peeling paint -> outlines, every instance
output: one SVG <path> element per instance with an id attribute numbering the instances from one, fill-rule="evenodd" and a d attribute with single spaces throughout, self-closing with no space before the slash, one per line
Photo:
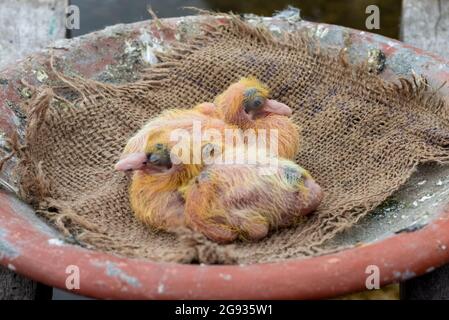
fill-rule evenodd
<path id="1" fill-rule="evenodd" d="M 289 23 L 294 24 L 299 22 L 303 19 L 301 17 L 301 13 L 300 9 L 292 6 L 288 6 L 287 8 L 281 11 L 274 13 L 276 14 L 272 17 L 287 21 Z"/>
<path id="2" fill-rule="evenodd" d="M 39 70 L 35 71 L 33 69 L 33 73 L 37 74 L 36 75 L 37 80 L 42 83 L 46 81 L 48 78 L 48 77 L 47 73 L 43 70 Z"/>
<path id="3" fill-rule="evenodd" d="M 149 35 L 145 29 L 141 29 L 141 35 L 139 36 L 139 40 L 142 46 L 141 50 L 142 60 L 149 64 L 157 64 L 159 61 L 155 53 L 160 52 L 164 52 L 165 48 L 162 45 L 161 40 Z"/>
<path id="4" fill-rule="evenodd" d="M 409 232 L 414 232 L 429 224 L 441 211 L 447 203 L 447 198 L 449 194 L 449 167 L 432 164 L 427 164 L 419 166 L 417 174 L 416 172 L 401 189 L 388 199 L 384 203 L 363 219 L 357 225 L 346 232 L 336 237 L 332 242 L 339 246 L 346 244 L 352 245 L 357 242 L 370 243 L 381 240 L 392 235 Z"/>
<path id="5" fill-rule="evenodd" d="M 0 149 L 7 151 L 5 152 L 10 152 L 8 144 L 6 141 L 6 134 L 2 131 L 0 129 Z"/>
<path id="6" fill-rule="evenodd" d="M 395 73 L 399 75 L 407 75 L 411 74 L 412 68 L 412 63 L 416 55 L 411 50 L 403 49 L 402 50 L 397 52 L 397 54 L 393 55 L 390 59 L 388 65 L 391 70 Z"/>
<path id="7" fill-rule="evenodd" d="M 403 281 L 408 280 L 412 278 L 416 277 L 416 273 L 409 270 L 406 270 L 402 275 L 402 279 Z"/>
<path id="8" fill-rule="evenodd" d="M 316 28 L 315 35 L 319 38 L 323 38 L 328 34 L 329 30 L 328 28 L 320 25 Z"/>
<path id="9" fill-rule="evenodd" d="M 270 32 L 277 36 L 278 36 L 282 35 L 283 29 L 282 31 L 281 27 L 274 25 L 270 25 L 269 28 Z"/>
<path id="10" fill-rule="evenodd" d="M 193 24 L 191 19 L 185 18 L 187 19 L 182 19 L 176 22 L 176 26 L 174 38 L 178 41 L 185 42 L 188 37 L 200 35 L 202 31 L 198 24 L 194 23 Z"/>
<path id="11" fill-rule="evenodd" d="M 6 239 L 7 231 L 3 229 L 0 229 L 0 260 L 5 259 L 12 259 L 10 260 L 17 258 L 20 254 L 18 250 Z"/>
<path id="12" fill-rule="evenodd" d="M 64 244 L 64 242 L 60 239 L 54 238 L 50 238 L 52 239 L 48 239 L 48 243 L 51 245 L 58 246 L 63 246 Z"/>
<path id="13" fill-rule="evenodd" d="M 227 274 L 219 273 L 219 276 L 223 279 L 227 281 L 229 281 L 233 278 L 232 277 L 230 274 Z"/>
<path id="14" fill-rule="evenodd" d="M 142 59 L 147 63 L 153 65 L 153 64 L 157 64 L 159 61 L 152 48 L 148 45 L 146 45 L 144 50 L 142 52 Z"/>
<path id="15" fill-rule="evenodd" d="M 106 267 L 106 274 L 109 276 L 118 278 L 121 280 L 134 287 L 140 287 L 141 285 L 139 281 L 134 277 L 127 274 L 122 270 L 114 263 L 110 262 L 107 262 Z"/>
<path id="16" fill-rule="evenodd" d="M 432 267 L 427 268 L 425 272 L 428 273 L 433 272 L 435 269 L 436 268 L 432 266 Z"/>
<path id="17" fill-rule="evenodd" d="M 327 261 L 327 262 L 332 264 L 340 262 L 340 259 L 338 258 L 332 258 L 328 260 Z"/>
<path id="18" fill-rule="evenodd" d="M 398 280 L 403 281 L 408 280 L 415 277 L 416 275 L 416 273 L 411 271 L 407 269 L 403 272 L 397 271 L 393 271 L 394 278 Z"/>
<path id="19" fill-rule="evenodd" d="M 432 198 L 433 198 L 434 195 L 430 194 L 426 194 L 428 195 L 425 195 L 418 200 L 419 202 L 423 202 L 428 200 Z"/>
<path id="20" fill-rule="evenodd" d="M 117 278 L 129 285 L 133 286 L 134 287 L 140 287 L 142 286 L 138 279 L 130 275 L 129 275 L 119 267 L 116 263 L 110 261 L 100 262 L 96 261 L 91 263 L 94 264 L 92 265 L 99 267 L 104 267 L 105 269 L 105 274 L 110 277 Z"/>
<path id="21" fill-rule="evenodd" d="M 372 49 L 368 51 L 368 58 L 367 63 L 369 72 L 377 74 L 381 73 L 384 69 L 385 68 L 386 58 L 385 54 L 379 49 L 375 48 L 377 49 Z"/>
<path id="22" fill-rule="evenodd" d="M 32 97 L 32 92 L 30 88 L 28 87 L 24 87 L 19 90 L 20 95 L 21 95 L 23 98 L 28 99 Z"/>

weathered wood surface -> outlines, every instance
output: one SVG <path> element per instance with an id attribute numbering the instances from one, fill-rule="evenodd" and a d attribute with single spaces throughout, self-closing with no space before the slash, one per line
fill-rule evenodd
<path id="1" fill-rule="evenodd" d="M 37 284 L 33 281 L 25 278 L 1 266 L 0 267 L 0 300 L 35 300 L 37 291 Z"/>
<path id="2" fill-rule="evenodd" d="M 68 0 L 0 0 L 0 69 L 9 64 L 33 52 L 44 48 L 53 41 L 65 37 L 65 9 L 68 4 Z M 31 300 L 43 298 L 46 299 L 51 298 L 51 288 L 47 288 L 21 276 L 5 268 L 0 266 L 0 300 Z"/>
<path id="3" fill-rule="evenodd" d="M 419 48 L 434 52 L 449 59 L 449 0 L 403 0 L 402 18 L 401 27 L 401 35 L 403 41 Z M 444 299 L 449 300 L 449 264 L 428 274 L 412 279 L 401 285 L 401 299 L 410 300 Z"/>
<path id="4" fill-rule="evenodd" d="M 449 0 L 403 0 L 401 31 L 402 40 L 417 47 L 437 53 L 444 57 L 449 57 L 449 48 L 448 44 L 449 36 Z"/>
<path id="5" fill-rule="evenodd" d="M 0 0 L 0 70 L 8 64 L 26 56 L 32 52 L 45 48 L 50 43 L 55 40 L 65 37 L 65 9 L 69 0 Z"/>
<path id="6" fill-rule="evenodd" d="M 432 272 L 416 278 L 409 280 L 401 285 L 401 299 L 406 300 L 449 300 L 449 265 L 446 265 Z"/>

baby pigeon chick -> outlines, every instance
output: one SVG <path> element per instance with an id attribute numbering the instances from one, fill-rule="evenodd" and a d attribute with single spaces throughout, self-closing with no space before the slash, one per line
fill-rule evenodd
<path id="1" fill-rule="evenodd" d="M 201 169 L 198 165 L 191 165 L 173 164 L 170 158 L 170 151 L 167 146 L 161 143 L 148 144 L 144 152 L 131 154 L 116 164 L 117 171 L 123 168 L 134 171 L 131 184 L 129 190 L 129 198 L 132 209 L 137 218 L 146 224 L 160 230 L 172 231 L 177 228 L 185 226 L 184 205 L 184 200 L 179 189 L 191 179 L 199 174 Z"/>
<path id="2" fill-rule="evenodd" d="M 130 139 L 125 147 L 121 158 L 115 165 L 116 170 L 133 172 L 131 184 L 129 190 L 129 197 L 132 208 L 137 218 L 146 224 L 158 229 L 169 231 L 185 225 L 184 212 L 184 200 L 178 190 L 201 172 L 201 162 L 190 161 L 191 165 L 185 165 L 181 163 L 173 164 L 170 152 L 176 141 L 171 141 L 171 134 L 176 130 L 182 129 L 189 133 L 193 130 L 193 121 L 200 123 L 203 130 L 211 128 L 222 131 L 225 126 L 223 121 L 209 116 L 209 113 L 215 109 L 215 105 L 206 103 L 189 110 L 169 110 L 164 112 L 159 116 L 151 120 Z M 190 148 L 190 141 L 185 141 L 188 145 L 185 149 Z"/>
<path id="3" fill-rule="evenodd" d="M 217 112 L 227 124 L 234 125 L 243 130 L 253 129 L 258 133 L 263 133 L 259 130 L 266 130 L 267 134 L 270 130 L 277 130 L 278 134 L 278 156 L 288 159 L 294 159 L 299 151 L 299 128 L 289 118 L 293 111 L 286 105 L 275 100 L 269 99 L 270 91 L 265 85 L 255 78 L 243 78 L 231 85 L 221 94 L 216 98 L 214 102 L 217 107 Z M 270 146 L 268 141 L 267 146 Z"/>
<path id="4" fill-rule="evenodd" d="M 170 141 L 173 131 L 182 129 L 190 133 L 194 131 L 194 122 L 199 123 L 203 132 L 212 129 L 222 133 L 226 128 L 253 129 L 275 129 L 279 130 L 279 154 L 284 157 L 293 158 L 299 146 L 296 126 L 291 123 L 285 116 L 291 114 L 291 110 L 285 105 L 276 101 L 267 99 L 269 91 L 255 79 L 243 79 L 238 83 L 233 85 L 216 99 L 218 105 L 210 103 L 203 103 L 191 109 L 177 109 L 164 111 L 161 115 L 149 121 L 128 141 L 120 160 L 115 167 L 118 171 L 134 171 L 129 192 L 131 206 L 137 218 L 154 228 L 169 231 L 185 225 L 185 201 L 183 195 L 186 191 L 188 183 L 201 172 L 203 165 L 194 161 L 189 162 L 195 164 L 173 163 L 170 158 L 170 151 L 174 144 Z M 271 224 L 282 226 L 282 222 Z M 222 145 L 223 151 L 227 147 Z M 291 139 L 290 143 L 286 142 Z"/>
<path id="5" fill-rule="evenodd" d="M 273 167 L 263 164 L 212 164 L 205 167 L 199 176 L 192 180 L 185 190 L 185 213 L 188 225 L 193 229 L 202 233 L 210 239 L 220 243 L 229 243 L 239 238 L 249 240 L 258 240 L 266 236 L 270 230 L 290 226 L 297 222 L 299 217 L 307 215 L 316 209 L 322 200 L 322 193 L 321 189 L 308 172 L 290 160 L 278 159 L 277 165 Z M 235 153 L 257 152 L 252 150 L 247 151 L 236 149 Z"/>

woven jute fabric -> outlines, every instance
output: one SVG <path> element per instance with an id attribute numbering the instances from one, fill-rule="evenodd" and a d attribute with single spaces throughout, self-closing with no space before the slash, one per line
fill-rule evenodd
<path id="1" fill-rule="evenodd" d="M 122 85 L 103 84 L 90 80 L 59 75 L 60 80 L 77 92 L 79 99 L 75 102 L 66 101 L 50 88 L 38 90 L 26 108 L 28 115 L 24 145 L 16 149 L 20 162 L 17 169 L 21 197 L 35 206 L 37 212 L 72 240 L 86 247 L 127 256 L 147 258 L 152 260 L 191 263 L 247 263 L 266 262 L 322 254 L 327 242 L 340 232 L 351 227 L 403 185 L 420 163 L 435 161 L 443 162 L 449 160 L 449 127 L 448 108 L 428 86 L 423 79 L 413 78 L 390 83 L 368 73 L 364 67 L 348 64 L 342 55 L 319 50 L 319 46 L 304 35 L 291 34 L 275 38 L 268 31 L 254 27 L 235 17 L 229 17 L 229 23 L 223 26 L 205 26 L 203 35 L 161 57 L 162 62 L 144 72 L 140 81 Z M 153 231 L 136 220 L 130 209 L 127 193 L 130 178 L 112 169 L 127 141 L 148 119 L 169 108 L 186 108 L 205 101 L 211 101 L 228 86 L 243 76 L 256 76 L 271 88 L 273 98 L 285 103 L 294 109 L 293 119 L 301 128 L 301 149 L 296 161 L 310 171 L 324 190 L 324 199 L 317 212 L 296 226 L 274 232 L 263 240 L 255 243 L 237 242 L 230 245 L 218 245 L 197 234 L 186 231 L 176 235 Z"/>

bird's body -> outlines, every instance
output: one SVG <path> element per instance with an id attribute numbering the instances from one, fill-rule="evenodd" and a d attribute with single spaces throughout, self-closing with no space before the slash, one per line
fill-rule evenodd
<path id="1" fill-rule="evenodd" d="M 184 200 L 179 191 L 185 185 L 194 177 L 200 173 L 202 167 L 200 163 L 190 163 L 190 165 L 171 165 L 170 150 L 178 141 L 172 141 L 172 134 L 177 130 L 184 130 L 184 133 L 191 136 L 194 122 L 200 125 L 201 130 L 213 129 L 223 131 L 226 125 L 222 120 L 211 116 L 215 108 L 213 104 L 205 103 L 190 109 L 178 109 L 168 110 L 145 124 L 128 142 L 122 155 L 122 161 L 115 166 L 117 170 L 125 171 L 132 170 L 133 174 L 129 194 L 130 204 L 137 218 L 147 224 L 157 229 L 169 231 L 185 225 L 184 212 Z M 151 155 L 159 157 L 159 163 L 150 161 Z M 188 145 L 184 148 L 189 151 L 192 147 Z"/>
<path id="2" fill-rule="evenodd" d="M 192 180 L 186 189 L 185 198 L 185 215 L 187 219 L 187 224 L 193 229 L 205 235 L 216 242 L 227 243 L 239 238 L 249 240 L 258 240 L 266 236 L 270 230 L 289 226 L 297 222 L 299 217 L 306 215 L 314 211 L 321 201 L 322 195 L 321 189 L 311 177 L 309 173 L 293 162 L 285 159 L 278 159 L 277 165 L 271 166 L 259 163 L 253 164 L 214 164 L 205 166 L 199 176 Z M 236 149 L 235 153 L 246 153 L 257 152 L 250 149 L 240 150 Z"/>
<path id="3" fill-rule="evenodd" d="M 136 217 L 153 228 L 169 231 L 188 225 L 216 241 L 229 242 L 236 238 L 258 239 L 266 235 L 269 230 L 291 224 L 299 216 L 309 212 L 316 207 L 321 191 L 305 171 L 292 162 L 281 158 L 294 159 L 299 147 L 299 129 L 286 117 L 292 113 L 289 107 L 274 100 L 269 100 L 267 88 L 255 79 L 244 79 L 231 86 L 212 103 L 202 103 L 191 109 L 176 109 L 164 111 L 161 115 L 147 122 L 128 142 L 116 169 L 120 171 L 134 171 L 129 192 L 130 203 Z M 281 168 L 270 176 L 257 176 L 262 163 L 259 158 L 255 163 L 204 163 L 204 149 L 216 160 L 219 154 L 227 155 L 236 150 L 241 154 L 258 154 L 260 149 L 273 151 L 271 144 L 278 147 L 274 155 L 270 152 L 267 157 L 280 156 Z M 305 175 L 297 184 L 287 184 L 284 171 L 287 167 L 297 173 Z M 225 139 L 227 129 L 237 130 L 237 134 L 244 140 L 243 146 Z M 266 143 L 251 143 L 244 138 L 248 130 L 267 139 Z M 218 140 L 204 133 L 212 131 L 219 134 Z M 202 178 L 209 174 L 216 177 L 213 182 Z M 271 140 L 270 130 L 275 131 L 275 141 Z M 230 234 L 223 233 L 228 226 L 233 230 Z M 214 146 L 212 152 L 204 146 Z M 200 159 L 195 156 L 199 147 Z M 307 182 L 313 186 L 308 192 Z M 224 190 L 221 194 L 211 190 Z M 178 141 L 172 138 L 187 137 Z M 181 148 L 183 152 L 173 152 Z M 197 179 L 199 183 L 191 183 Z M 307 196 L 310 190 L 314 191 Z"/>
<path id="4" fill-rule="evenodd" d="M 270 114 L 265 117 L 260 119 L 256 119 L 254 125 L 256 132 L 263 130 L 270 132 L 271 130 L 275 130 L 277 138 L 277 153 L 280 157 L 291 160 L 295 159 L 298 153 L 300 147 L 299 130 L 297 125 L 296 125 L 285 116 L 278 115 L 274 114 Z M 269 148 L 270 143 L 266 146 Z"/>

